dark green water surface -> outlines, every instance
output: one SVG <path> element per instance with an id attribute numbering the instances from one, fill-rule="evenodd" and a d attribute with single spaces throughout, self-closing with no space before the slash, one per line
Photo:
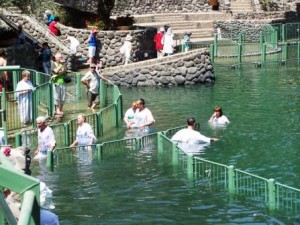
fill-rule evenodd
<path id="1" fill-rule="evenodd" d="M 282 183 L 295 187 L 300 189 L 300 166 L 299 162 L 300 140 L 299 116 L 300 106 L 300 83 L 299 68 L 295 63 L 291 63 L 286 66 L 276 65 L 269 65 L 265 68 L 257 68 L 253 65 L 236 70 L 230 70 L 226 67 L 214 69 L 217 79 L 215 85 L 211 86 L 169 87 L 160 87 L 120 88 L 124 101 L 124 112 L 130 105 L 131 101 L 141 97 L 145 99 L 146 105 L 152 112 L 156 121 L 155 126 L 156 130 L 163 130 L 185 124 L 187 116 L 194 116 L 201 125 L 201 133 L 207 136 L 218 137 L 219 141 L 211 144 L 202 156 L 207 159 L 227 165 L 233 165 L 237 168 L 253 173 L 266 178 L 273 178 Z M 225 192 L 212 190 L 209 186 L 198 185 L 187 180 L 185 174 L 176 170 L 167 162 L 163 163 L 158 160 L 156 149 L 145 149 L 139 152 L 126 152 L 110 159 L 88 165 L 73 164 L 56 166 L 54 172 L 48 172 L 33 164 L 34 175 L 45 181 L 54 192 L 55 211 L 59 216 L 62 224 L 300 224 L 299 218 L 282 215 L 271 216 L 259 208 L 240 201 L 229 201 Z M 211 128 L 207 122 L 215 105 L 221 105 L 225 114 L 231 122 L 226 128 Z M 118 139 L 124 136 L 125 128 L 120 128 L 112 133 Z"/>

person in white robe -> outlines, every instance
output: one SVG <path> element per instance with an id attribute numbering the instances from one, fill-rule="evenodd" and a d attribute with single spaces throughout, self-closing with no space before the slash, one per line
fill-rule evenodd
<path id="1" fill-rule="evenodd" d="M 32 122 L 32 91 L 34 87 L 30 80 L 30 73 L 27 69 L 22 72 L 22 80 L 18 82 L 16 89 L 16 95 L 18 104 L 18 108 L 20 115 L 20 120 L 23 125 L 27 125 L 28 123 Z"/>

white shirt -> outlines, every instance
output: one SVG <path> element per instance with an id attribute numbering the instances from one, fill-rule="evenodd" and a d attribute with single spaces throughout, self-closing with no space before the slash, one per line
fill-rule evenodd
<path id="1" fill-rule="evenodd" d="M 155 122 L 155 121 L 150 110 L 147 108 L 145 108 L 141 111 L 140 112 L 138 108 L 135 113 L 135 117 L 136 125 L 137 127 L 142 126 L 147 123 L 151 122 Z"/>
<path id="2" fill-rule="evenodd" d="M 89 145 L 90 143 L 90 139 L 93 138 L 93 142 L 95 142 L 96 138 L 94 134 L 93 130 L 90 124 L 86 123 L 83 123 L 82 125 L 78 127 L 76 134 L 76 138 L 78 142 L 78 145 Z"/>
<path id="3" fill-rule="evenodd" d="M 77 51 L 78 46 L 80 45 L 79 41 L 75 38 L 71 36 L 68 37 L 68 38 L 70 41 L 70 50 L 72 54 L 75 54 Z"/>
<path id="4" fill-rule="evenodd" d="M 216 118 L 218 117 L 215 117 L 211 120 L 213 121 L 209 121 L 215 125 L 224 125 L 228 123 L 229 123 L 229 122 L 228 118 L 224 115 L 221 115 L 223 116 Z"/>
<path id="5" fill-rule="evenodd" d="M 52 129 L 48 126 L 41 132 L 39 128 L 38 131 L 38 144 L 39 154 L 34 157 L 35 159 L 44 158 L 47 156 L 47 151 L 52 149 L 55 145 L 56 143 L 54 133 Z"/>
<path id="6" fill-rule="evenodd" d="M 89 87 L 89 91 L 93 93 L 94 94 L 98 94 L 99 92 L 100 78 L 97 72 L 96 71 L 92 73 L 90 70 L 89 72 L 88 72 L 82 77 L 81 81 L 86 81 L 88 83 Z"/>
<path id="7" fill-rule="evenodd" d="M 202 143 L 200 142 L 210 143 L 211 139 L 210 138 L 205 136 L 201 134 L 197 131 L 190 129 L 187 128 L 183 129 L 174 134 L 171 140 L 191 144 Z"/>
<path id="8" fill-rule="evenodd" d="M 128 122 L 132 122 L 135 121 L 135 113 L 132 108 L 129 108 L 126 112 L 124 116 L 124 120 Z"/>

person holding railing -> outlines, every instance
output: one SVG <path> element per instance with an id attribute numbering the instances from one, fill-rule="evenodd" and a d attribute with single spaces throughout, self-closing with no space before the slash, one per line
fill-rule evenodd
<path id="1" fill-rule="evenodd" d="M 94 132 L 90 124 L 86 122 L 86 118 L 84 114 L 79 114 L 77 118 L 78 128 L 76 134 L 76 138 L 72 144 L 71 143 L 70 147 L 75 147 L 76 145 L 81 146 L 85 146 L 89 145 L 89 146 L 96 143 L 96 138 L 94 134 Z"/>
<path id="2" fill-rule="evenodd" d="M 172 138 L 170 139 L 173 141 L 190 144 L 205 143 L 209 143 L 215 141 L 219 140 L 218 139 L 204 136 L 199 132 L 194 130 L 195 128 L 196 121 L 195 118 L 191 117 L 190 116 L 187 120 L 188 127 L 180 130 L 174 134 Z"/>
<path id="3" fill-rule="evenodd" d="M 34 154 L 35 154 L 34 159 L 45 159 L 47 156 L 47 151 L 53 151 L 56 145 L 56 142 L 53 130 L 52 129 L 52 128 L 46 125 L 46 119 L 44 116 L 41 116 L 37 117 L 36 121 L 38 129 L 38 147 Z"/>
<path id="4" fill-rule="evenodd" d="M 91 65 L 90 63 L 90 70 L 83 76 L 81 80 L 82 84 L 86 86 L 87 88 L 87 92 L 88 108 L 91 109 L 95 109 L 96 106 L 99 102 L 98 98 L 97 98 L 99 94 L 100 78 L 101 75 L 96 72 L 96 66 L 93 62 Z"/>
<path id="5" fill-rule="evenodd" d="M 17 98 L 18 103 L 18 107 L 20 116 L 20 120 L 23 125 L 23 126 L 27 126 L 32 120 L 32 91 L 34 87 L 30 80 L 30 73 L 27 69 L 22 72 L 22 80 L 18 82 L 15 92 L 17 92 L 15 94 Z"/>

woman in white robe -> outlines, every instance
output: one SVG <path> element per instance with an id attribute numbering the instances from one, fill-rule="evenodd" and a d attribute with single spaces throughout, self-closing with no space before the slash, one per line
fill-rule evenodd
<path id="1" fill-rule="evenodd" d="M 26 70 L 25 69 L 22 73 L 22 80 L 17 84 L 16 91 L 16 95 L 18 103 L 18 107 L 20 115 L 20 120 L 23 125 L 26 125 L 32 121 L 32 91 L 34 87 L 30 80 L 30 72 Z"/>
<path id="2" fill-rule="evenodd" d="M 172 55 L 174 51 L 174 46 L 175 48 L 174 43 L 175 45 L 173 38 L 174 36 L 171 28 L 168 28 L 167 32 L 164 35 L 162 39 L 163 49 L 163 53 L 166 55 Z"/>

